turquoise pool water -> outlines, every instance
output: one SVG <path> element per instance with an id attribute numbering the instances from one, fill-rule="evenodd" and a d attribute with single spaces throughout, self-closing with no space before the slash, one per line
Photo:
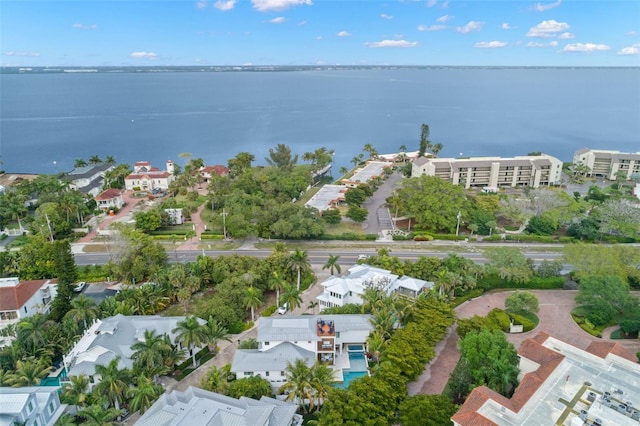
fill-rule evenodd
<path id="1" fill-rule="evenodd" d="M 341 388 L 345 389 L 348 388 L 351 382 L 356 379 L 368 375 L 367 369 L 367 365 L 364 352 L 349 352 L 350 369 L 343 369 L 343 374 L 344 382 L 335 385 L 335 387 Z"/>

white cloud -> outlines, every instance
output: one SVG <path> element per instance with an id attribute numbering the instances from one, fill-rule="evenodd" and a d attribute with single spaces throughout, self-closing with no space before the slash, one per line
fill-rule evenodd
<path id="1" fill-rule="evenodd" d="M 385 13 L 383 13 L 379 16 L 383 19 L 385 19 L 389 20 L 393 19 L 393 16 L 389 15 Z"/>
<path id="2" fill-rule="evenodd" d="M 432 25 L 430 26 L 420 25 L 417 27 L 418 31 L 437 31 L 442 30 L 448 28 L 444 25 Z"/>
<path id="3" fill-rule="evenodd" d="M 230 10 L 234 8 L 236 3 L 236 0 L 219 0 L 214 3 L 213 7 L 214 7 L 222 11 L 226 11 Z"/>
<path id="4" fill-rule="evenodd" d="M 431 8 L 432 7 L 436 5 L 437 1 L 438 0 L 427 0 L 427 7 Z"/>
<path id="5" fill-rule="evenodd" d="M 203 9 L 207 7 L 208 5 L 208 4 L 207 0 L 200 0 L 196 3 L 196 7 L 199 9 Z"/>
<path id="6" fill-rule="evenodd" d="M 447 9 L 449 6 L 449 0 L 445 0 L 443 4 L 442 4 L 440 8 L 443 9 Z"/>
<path id="7" fill-rule="evenodd" d="M 255 9 L 261 12 L 274 11 L 282 11 L 287 9 L 291 7 L 302 5 L 311 5 L 313 4 L 312 0 L 251 0 L 254 8 Z"/>
<path id="8" fill-rule="evenodd" d="M 571 39 L 575 38 L 575 35 L 572 33 L 568 32 L 564 32 L 558 36 L 558 39 Z"/>
<path id="9" fill-rule="evenodd" d="M 625 35 L 630 36 L 634 36 L 638 35 L 638 32 L 634 30 L 630 31 L 626 33 L 625 34 Z"/>
<path id="10" fill-rule="evenodd" d="M 616 53 L 619 55 L 640 55 L 640 44 L 635 44 L 630 46 L 622 48 L 619 52 Z"/>
<path id="11" fill-rule="evenodd" d="M 479 42 L 474 45 L 475 48 L 499 48 L 507 46 L 508 42 L 495 41 L 492 41 L 488 42 Z"/>
<path id="12" fill-rule="evenodd" d="M 373 48 L 383 48 L 387 47 L 400 48 L 410 48 L 419 46 L 421 44 L 418 42 L 411 42 L 404 40 L 384 40 L 377 42 L 368 42 L 364 43 L 365 46 Z"/>
<path id="13" fill-rule="evenodd" d="M 501 26 L 501 27 L 503 30 L 507 30 L 512 29 L 512 28 L 509 23 L 503 23 Z"/>
<path id="14" fill-rule="evenodd" d="M 456 31 L 465 34 L 476 31 L 481 31 L 484 24 L 484 22 L 476 21 L 470 21 L 464 26 L 460 27 L 456 27 Z"/>
<path id="15" fill-rule="evenodd" d="M 272 19 L 268 22 L 277 24 L 284 23 L 286 20 L 286 18 L 282 17 L 277 17 Z"/>
<path id="16" fill-rule="evenodd" d="M 606 51 L 610 50 L 610 47 L 604 44 L 586 43 L 575 43 L 573 44 L 568 44 L 564 46 L 563 51 L 566 52 L 587 52 L 587 53 L 599 51 Z"/>
<path id="17" fill-rule="evenodd" d="M 555 37 L 557 33 L 567 30 L 570 26 L 565 22 L 558 22 L 554 20 L 546 20 L 529 29 L 529 30 L 526 36 L 529 37 L 548 38 Z"/>
<path id="18" fill-rule="evenodd" d="M 303 21 L 305 20 L 301 21 L 296 25 L 299 26 L 305 26 L 307 23 L 307 21 Z"/>
<path id="19" fill-rule="evenodd" d="M 351 36 L 351 33 L 350 33 L 346 31 L 341 31 L 336 34 L 339 37 L 346 37 Z"/>
<path id="20" fill-rule="evenodd" d="M 72 23 L 72 28 L 86 30 L 93 30 L 97 29 L 97 25 L 95 24 L 88 25 L 84 24 L 77 23 L 73 24 Z"/>
<path id="21" fill-rule="evenodd" d="M 548 11 L 549 10 L 557 7 L 561 5 L 561 0 L 557 0 L 556 2 L 542 4 L 544 3 L 538 3 L 530 8 L 533 10 L 540 12 Z"/>
<path id="22" fill-rule="evenodd" d="M 139 51 L 135 51 L 130 54 L 130 57 L 135 58 L 157 59 L 158 55 L 157 54 L 153 52 Z"/>
<path id="23" fill-rule="evenodd" d="M 448 15 L 444 15 L 438 18 L 437 17 L 437 22 L 447 22 L 455 18 L 453 17 L 455 16 Z"/>
<path id="24" fill-rule="evenodd" d="M 30 52 L 12 51 L 8 51 L 2 54 L 6 56 L 25 57 L 39 57 L 42 55 L 38 52 Z"/>
<path id="25" fill-rule="evenodd" d="M 558 42 L 554 40 L 547 43 L 535 42 L 531 42 L 527 43 L 526 47 L 556 47 L 558 46 Z"/>

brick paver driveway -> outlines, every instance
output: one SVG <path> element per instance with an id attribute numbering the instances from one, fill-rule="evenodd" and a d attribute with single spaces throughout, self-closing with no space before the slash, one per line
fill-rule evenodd
<path id="1" fill-rule="evenodd" d="M 532 290 L 538 298 L 540 309 L 538 313 L 540 322 L 537 328 L 527 333 L 507 335 L 507 339 L 518 348 L 524 340 L 542 331 L 584 350 L 593 340 L 602 340 L 589 335 L 577 326 L 569 314 L 575 306 L 575 297 L 578 291 L 560 290 Z M 439 394 L 443 391 L 449 376 L 459 359 L 459 355 L 456 344 L 458 339 L 454 326 L 447 338 L 436 347 L 437 357 L 426 366 L 425 370 L 418 380 L 408 385 L 409 394 Z M 474 315 L 486 315 L 493 307 L 504 308 L 504 300 L 512 291 L 489 293 L 478 298 L 467 302 L 456 308 L 456 313 L 459 318 L 468 318 Z M 634 354 L 640 350 L 640 340 L 614 340 Z"/>

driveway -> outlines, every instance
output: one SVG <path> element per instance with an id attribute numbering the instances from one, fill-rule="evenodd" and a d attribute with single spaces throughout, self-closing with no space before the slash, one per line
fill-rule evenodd
<path id="1" fill-rule="evenodd" d="M 584 350 L 592 341 L 611 341 L 607 339 L 598 339 L 583 331 L 571 318 L 570 313 L 575 306 L 575 297 L 578 291 L 560 290 L 532 290 L 538 298 L 540 309 L 538 313 L 540 321 L 538 327 L 530 332 L 518 334 L 508 334 L 507 339 L 517 348 L 526 339 L 534 336 L 541 331 Z M 408 384 L 408 390 L 411 395 L 418 394 L 441 394 L 460 356 L 457 347 L 457 336 L 454 325 L 451 329 L 448 337 L 436 346 L 436 358 L 429 363 L 420 377 L 415 382 Z M 512 291 L 490 293 L 465 303 L 456 308 L 456 315 L 460 318 L 467 318 L 477 315 L 485 315 L 495 307 L 504 308 L 504 302 L 506 298 Z M 640 350 L 640 341 L 636 339 L 613 340 L 634 354 Z"/>
<path id="2" fill-rule="evenodd" d="M 402 179 L 402 174 L 396 171 L 386 179 L 382 185 L 378 189 L 370 198 L 365 201 L 362 207 L 368 210 L 367 220 L 363 223 L 363 227 L 366 233 L 379 235 L 382 230 L 391 230 L 392 226 L 390 221 L 391 217 L 386 207 L 386 200 L 393 192 L 396 188 L 396 184 Z"/>

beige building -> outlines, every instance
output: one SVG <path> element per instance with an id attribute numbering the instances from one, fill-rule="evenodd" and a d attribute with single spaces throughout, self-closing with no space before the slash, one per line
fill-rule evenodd
<path id="1" fill-rule="evenodd" d="M 426 176 L 435 176 L 449 181 L 456 185 L 461 185 L 466 188 L 479 187 L 497 188 L 502 187 L 529 186 L 535 188 L 542 186 L 561 184 L 562 163 L 559 159 L 545 154 L 535 156 L 519 156 L 510 158 L 492 157 L 450 158 L 433 158 L 421 157 L 414 161 L 412 167 L 412 177 Z"/>
<path id="2" fill-rule="evenodd" d="M 610 180 L 615 180 L 617 171 L 624 171 L 626 174 L 626 180 L 630 179 L 633 174 L 640 174 L 640 152 L 632 153 L 624 153 L 619 151 L 605 150 L 595 150 L 583 148 L 575 152 L 573 160 L 573 164 L 581 163 L 588 167 L 590 171 L 586 176 L 593 176 L 604 177 Z"/>

